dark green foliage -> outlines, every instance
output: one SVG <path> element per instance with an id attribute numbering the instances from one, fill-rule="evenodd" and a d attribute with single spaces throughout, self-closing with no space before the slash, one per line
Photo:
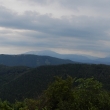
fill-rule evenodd
<path id="1" fill-rule="evenodd" d="M 0 99 L 0 110 L 13 110 L 13 108 L 11 104 L 7 101 L 1 101 Z"/>
<path id="2" fill-rule="evenodd" d="M 14 105 L 13 103 L 13 109 L 16 110 L 28 110 L 28 109 L 27 105 L 23 102 L 18 102 L 17 100 Z"/>
<path id="3" fill-rule="evenodd" d="M 25 99 L 24 102 L 29 110 L 34 110 L 38 108 L 37 105 L 38 107 L 39 101 L 37 100 L 29 99 Z"/>
<path id="4" fill-rule="evenodd" d="M 110 109 L 110 97 L 108 93 L 104 90 L 102 88 L 102 84 L 98 81 L 93 79 L 93 78 L 90 78 L 86 79 L 79 79 L 75 82 L 79 82 L 78 86 L 74 92 L 75 99 L 74 100 L 76 104 L 75 107 L 79 109 L 75 109 L 77 110 L 81 110 L 79 108 L 83 109 L 84 110 L 106 110 Z"/>
<path id="5" fill-rule="evenodd" d="M 13 105 L 14 110 L 37 110 L 38 109 L 37 104 L 38 106 L 38 101 L 33 99 L 26 99 L 22 102 L 20 102 L 16 101 Z"/>
<path id="6" fill-rule="evenodd" d="M 45 100 L 44 100 L 47 110 L 109 110 L 110 108 L 110 97 L 106 91 L 102 90 L 102 84 L 96 80 L 95 80 L 92 78 L 84 79 L 80 79 L 76 80 L 71 78 L 72 77 L 68 77 L 66 80 L 60 79 L 62 78 L 57 78 L 55 82 L 51 84 L 47 90 L 46 89 L 45 96 Z M 79 85 L 75 86 L 74 82 L 75 84 L 76 81 L 78 84 Z"/>
<path id="7" fill-rule="evenodd" d="M 0 98 L 3 100 L 7 100 L 13 102 L 16 100 L 22 101 L 22 100 L 26 98 L 30 98 L 37 99 L 41 94 L 48 86 L 49 83 L 53 82 L 54 78 L 54 76 L 59 76 L 65 78 L 69 75 L 73 77 L 82 78 L 89 78 L 93 76 L 95 79 L 103 83 L 103 88 L 109 91 L 110 89 L 110 66 L 106 65 L 97 65 L 79 64 L 65 64 L 67 65 L 51 66 L 43 66 L 36 68 L 18 67 L 14 67 L 0 66 Z"/>
<path id="8" fill-rule="evenodd" d="M 110 96 L 108 92 L 102 89 L 102 84 L 98 81 L 93 78 L 89 78 L 85 79 L 81 78 L 77 79 L 69 76 L 66 78 L 56 77 L 56 80 L 51 84 L 50 85 L 44 92 L 40 98 L 36 100 L 32 99 L 25 99 L 25 100 L 21 102 L 17 101 L 15 103 L 11 104 L 10 103 L 6 101 L 1 101 L 0 99 L 0 110 L 110 110 Z"/>
<path id="9" fill-rule="evenodd" d="M 5 93 L 9 93 L 11 96 L 12 94 L 12 99 L 13 97 L 13 93 L 11 92 L 10 94 L 10 89 L 9 87 L 8 89 L 9 91 L 6 91 L 8 90 L 4 87 L 6 86 L 20 77 L 28 71 L 32 70 L 30 69 L 32 68 L 21 66 L 13 67 L 3 66 L 5 65 L 0 65 L 0 95 L 3 100 L 5 96 Z M 2 93 L 4 94 L 1 94 L 2 89 L 7 90 Z M 8 100 L 8 95 L 7 98 Z"/>
<path id="10" fill-rule="evenodd" d="M 73 97 L 73 89 L 72 91 L 73 87 L 72 88 L 74 80 L 75 79 L 73 79 L 70 77 L 69 76 L 66 80 L 60 79 L 62 78 L 57 77 L 55 82 L 51 84 L 48 88 L 45 93 L 47 99 L 46 99 L 48 103 L 47 104 L 48 109 L 51 110 L 56 110 L 57 108 L 61 109 L 60 108 L 63 110 L 68 110 L 66 109 L 70 110 L 68 109 L 71 108 L 71 105 Z"/>

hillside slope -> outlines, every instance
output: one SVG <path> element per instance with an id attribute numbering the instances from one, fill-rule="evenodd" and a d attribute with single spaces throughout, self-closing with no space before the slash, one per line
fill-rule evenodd
<path id="1" fill-rule="evenodd" d="M 51 66 L 43 66 L 36 68 L 26 70 L 26 72 L 22 72 L 22 74 L 18 76 L 20 77 L 14 76 L 17 78 L 14 78 L 9 82 L 6 84 L 5 82 L 5 85 L 1 85 L 2 88 L 0 88 L 0 97 L 5 100 L 7 99 L 7 100 L 11 101 L 15 101 L 15 99 L 20 100 L 24 99 L 25 98 L 38 98 L 41 94 L 48 86 L 48 84 L 52 82 L 54 80 L 54 76 L 62 76 L 64 78 L 68 76 L 66 75 L 69 75 L 73 77 L 81 78 L 96 77 L 94 78 L 100 81 L 105 85 L 104 88 L 108 90 L 110 90 L 110 66 L 104 65 L 96 65 L 78 64 L 65 64 L 67 65 Z M 7 78 L 8 78 L 9 75 L 7 74 L 4 79 Z"/>
<path id="2" fill-rule="evenodd" d="M 67 60 L 61 59 L 47 56 L 43 56 L 33 55 L 0 55 L 0 64 L 10 66 L 24 66 L 33 67 L 37 67 L 43 65 L 55 65 L 64 64 L 73 63 L 77 63 L 69 60 Z"/>

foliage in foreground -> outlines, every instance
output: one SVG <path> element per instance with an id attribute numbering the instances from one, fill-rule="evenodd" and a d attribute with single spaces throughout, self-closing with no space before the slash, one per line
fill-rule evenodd
<path id="1" fill-rule="evenodd" d="M 56 79 L 47 89 L 41 97 L 37 100 L 30 99 L 26 99 L 22 102 L 19 102 L 17 101 L 13 104 L 8 103 L 10 102 L 4 101 L 0 101 L 0 110 L 110 110 L 110 97 L 107 91 L 103 90 L 102 88 L 102 84 L 98 81 L 93 78 L 81 79 L 83 78 L 77 79 L 70 77 L 68 77 L 65 79 L 58 77 L 56 77 Z"/>

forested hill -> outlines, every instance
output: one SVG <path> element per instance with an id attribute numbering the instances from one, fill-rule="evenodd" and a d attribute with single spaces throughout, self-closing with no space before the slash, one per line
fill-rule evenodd
<path id="1" fill-rule="evenodd" d="M 77 63 L 69 60 L 67 60 L 61 59 L 47 56 L 43 56 L 33 55 L 7 55 L 1 54 L 0 57 L 0 64 L 10 66 L 24 66 L 33 67 L 37 67 L 43 65 L 55 65 L 64 64 L 73 63 Z"/>
<path id="2" fill-rule="evenodd" d="M 25 98 L 36 98 L 41 95 L 42 92 L 47 88 L 48 84 L 49 84 L 54 81 L 54 76 L 60 76 L 64 78 L 68 76 L 69 75 L 73 77 L 80 78 L 86 78 L 93 77 L 104 84 L 104 88 L 107 90 L 110 90 L 110 66 L 106 65 L 99 65 L 77 64 L 64 64 L 66 65 L 48 66 L 43 66 L 36 68 L 18 67 L 16 67 L 0 66 L 0 98 L 4 99 L 5 100 L 13 101 L 17 100 L 21 100 Z"/>

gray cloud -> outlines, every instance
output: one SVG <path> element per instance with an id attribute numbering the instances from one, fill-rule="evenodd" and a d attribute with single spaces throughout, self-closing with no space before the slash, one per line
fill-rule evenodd
<path id="1" fill-rule="evenodd" d="M 54 18 L 51 16 L 47 14 L 43 15 L 39 14 L 40 13 L 30 11 L 26 12 L 22 15 L 18 15 L 17 13 L 12 13 L 14 12 L 9 11 L 3 7 L 0 7 L 1 8 L 0 13 L 2 16 L 0 20 L 0 26 L 9 28 L 22 29 L 32 30 L 48 34 L 58 36 L 76 37 L 79 37 L 85 39 L 85 38 L 88 39 L 94 38 L 95 39 L 100 38 L 100 39 L 104 37 L 102 36 L 106 36 L 105 30 L 109 30 L 110 26 L 109 24 L 110 20 L 108 19 L 98 18 L 83 16 L 71 16 L 71 18 L 64 18 L 64 17 L 57 19 L 59 18 Z"/>
<path id="2" fill-rule="evenodd" d="M 105 9 L 109 8 L 110 1 L 108 0 L 88 0 L 90 1 L 84 0 L 83 1 L 77 0 L 67 0 L 69 1 L 65 0 L 24 0 L 21 2 L 25 1 L 23 2 L 30 2 L 36 4 L 34 3 L 44 4 L 45 5 L 57 3 L 64 7 L 72 8 L 79 7 L 86 7 L 89 8 L 87 7 L 91 8 L 89 7 L 100 9 L 106 8 Z"/>
<path id="3" fill-rule="evenodd" d="M 75 10 L 80 11 L 80 8 L 85 7 L 85 9 L 91 10 L 92 8 L 92 11 L 96 10 L 96 13 L 101 12 L 102 9 L 104 14 L 105 11 L 105 14 L 103 17 L 100 13 L 100 16 L 94 16 L 93 13 L 77 15 L 63 16 L 59 18 L 55 18 L 52 14 L 41 14 L 40 12 L 32 11 L 27 11 L 23 14 L 19 14 L 3 6 L 0 6 L 0 27 L 3 28 L 0 32 L 0 45 L 3 46 L 3 45 L 8 46 L 8 45 L 18 47 L 30 47 L 31 49 L 36 47 L 45 48 L 50 49 L 48 48 L 64 49 L 73 51 L 75 50 L 84 51 L 103 52 L 107 53 L 109 49 L 109 46 L 104 45 L 100 40 L 106 41 L 110 41 L 109 35 L 110 25 L 110 21 L 109 17 L 106 13 L 108 13 L 108 8 L 109 10 L 108 4 L 110 3 L 108 0 L 102 1 L 103 0 L 98 1 L 92 0 L 88 1 L 86 0 L 82 1 L 76 0 L 78 1 L 72 0 L 53 0 L 53 2 L 50 1 L 52 0 L 34 0 L 28 1 L 30 0 L 24 0 L 24 2 L 29 2 L 38 3 L 44 5 L 48 5 L 48 3 L 52 3 L 56 2 L 59 3 L 62 8 L 67 8 L 72 11 Z"/>

